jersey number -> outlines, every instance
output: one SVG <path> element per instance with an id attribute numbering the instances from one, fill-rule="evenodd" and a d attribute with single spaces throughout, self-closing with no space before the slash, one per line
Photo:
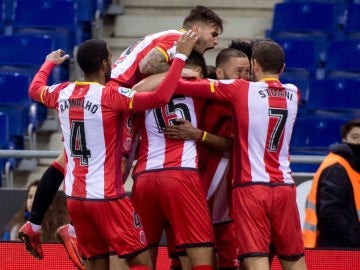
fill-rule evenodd
<path id="1" fill-rule="evenodd" d="M 269 151 L 277 151 L 281 135 L 283 132 L 287 118 L 288 113 L 287 109 L 271 108 L 270 107 L 269 112 L 270 119 L 274 118 L 276 119 L 276 123 L 271 133 L 271 136 L 268 148 Z"/>
<path id="2" fill-rule="evenodd" d="M 72 122 L 71 131 L 71 136 L 70 140 L 71 144 L 70 146 L 71 150 L 71 156 L 77 158 L 75 157 L 80 158 L 80 164 L 84 166 L 88 166 L 88 158 L 91 157 L 91 153 L 89 149 L 87 149 L 85 133 L 84 122 L 82 121 L 74 121 Z"/>
<path id="3" fill-rule="evenodd" d="M 160 133 L 162 133 L 165 128 L 170 125 L 176 125 L 179 123 L 175 120 L 179 118 L 185 119 L 191 122 L 191 117 L 190 112 L 188 106 L 184 103 L 179 103 L 175 104 L 173 100 L 182 100 L 186 98 L 183 96 L 174 96 L 169 102 L 168 104 L 160 108 L 158 108 L 154 109 L 154 115 L 158 126 L 159 132 Z M 178 116 L 179 113 L 182 116 Z M 178 114 L 175 113 L 178 112 Z"/>

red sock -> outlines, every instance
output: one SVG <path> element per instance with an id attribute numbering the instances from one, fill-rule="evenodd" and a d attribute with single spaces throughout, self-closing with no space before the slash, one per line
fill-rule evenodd
<path id="1" fill-rule="evenodd" d="M 135 266 L 131 266 L 130 269 L 133 270 L 149 270 L 149 267 L 148 267 L 144 265 L 133 265 Z"/>
<path id="2" fill-rule="evenodd" d="M 192 270 L 211 270 L 213 269 L 211 265 L 196 265 L 198 266 L 194 266 L 193 265 Z"/>

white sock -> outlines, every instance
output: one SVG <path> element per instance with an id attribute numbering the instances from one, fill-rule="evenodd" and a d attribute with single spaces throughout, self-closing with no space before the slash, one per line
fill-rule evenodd
<path id="1" fill-rule="evenodd" d="M 38 225 L 30 222 L 31 227 L 34 232 L 41 232 L 41 225 Z"/>

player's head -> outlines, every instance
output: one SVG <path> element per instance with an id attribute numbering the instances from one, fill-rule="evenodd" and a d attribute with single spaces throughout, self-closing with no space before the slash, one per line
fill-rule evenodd
<path id="1" fill-rule="evenodd" d="M 91 39 L 84 42 L 79 46 L 77 54 L 77 61 L 80 67 L 86 76 L 92 75 L 99 74 L 99 72 L 104 73 L 105 78 L 105 82 L 110 81 L 111 69 L 111 53 L 109 48 L 106 42 L 102 40 L 96 39 Z"/>
<path id="2" fill-rule="evenodd" d="M 183 24 L 184 29 L 190 29 L 199 35 L 194 50 L 202 54 L 207 50 L 215 47 L 218 43 L 218 37 L 223 31 L 223 21 L 215 12 L 208 8 L 203 6 L 198 5 L 190 11 L 189 15 L 184 19 Z"/>
<path id="3" fill-rule="evenodd" d="M 188 68 L 198 72 L 199 73 L 201 78 L 203 78 L 207 77 L 207 68 L 205 60 L 203 55 L 195 51 L 192 51 L 187 60 L 185 66 Z"/>
<path id="4" fill-rule="evenodd" d="M 277 43 L 271 40 L 261 40 L 254 43 L 251 62 L 252 66 L 252 73 L 255 77 L 256 81 L 260 79 L 259 77 L 264 74 L 277 76 L 281 73 L 285 66 L 285 54 L 281 46 Z"/>
<path id="5" fill-rule="evenodd" d="M 240 50 L 229 48 L 221 50 L 218 54 L 216 58 L 216 71 L 215 69 L 217 79 L 239 79 L 250 80 L 250 62 L 246 54 Z"/>

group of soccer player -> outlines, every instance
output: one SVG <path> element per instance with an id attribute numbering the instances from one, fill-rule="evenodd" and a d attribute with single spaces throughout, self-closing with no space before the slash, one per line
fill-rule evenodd
<path id="1" fill-rule="evenodd" d="M 296 202 L 295 186 L 289 166 L 289 144 L 300 98 L 298 89 L 293 85 L 279 83 L 279 75 L 284 68 L 285 57 L 282 48 L 275 42 L 268 40 L 257 41 L 252 47 L 251 64 L 247 55 L 237 49 L 229 48 L 222 50 L 217 57 L 215 71 L 208 80 L 208 70 L 203 55 L 206 50 L 214 48 L 223 29 L 223 20 L 206 6 L 196 6 L 185 19 L 181 30 L 169 30 L 149 35 L 126 49 L 115 63 L 111 66 L 111 53 L 105 42 L 98 40 L 88 40 L 80 46 L 77 59 L 85 75 L 85 82 L 68 83 L 47 87 L 47 78 L 53 66 L 67 60 L 68 56 L 60 49 L 48 55 L 45 62 L 31 84 L 29 92 L 31 97 L 58 111 L 64 142 L 64 150 L 48 169 L 42 178 L 35 197 L 29 220 L 19 231 L 19 236 L 31 254 L 38 258 L 43 258 L 40 238 L 42 217 L 64 178 L 68 211 L 72 223 L 59 228 L 58 235 L 76 266 L 82 269 L 109 269 L 109 254 L 119 255 L 118 268 L 155 269 L 157 252 L 163 230 L 166 234 L 169 256 L 174 259 L 173 267 L 202 270 L 213 269 L 269 269 L 272 257 L 277 254 L 284 269 L 306 269 L 300 223 Z M 134 159 L 136 163 L 132 177 L 134 181 L 131 199 L 126 198 L 123 185 Z M 255 82 L 250 83 L 250 70 Z"/>

